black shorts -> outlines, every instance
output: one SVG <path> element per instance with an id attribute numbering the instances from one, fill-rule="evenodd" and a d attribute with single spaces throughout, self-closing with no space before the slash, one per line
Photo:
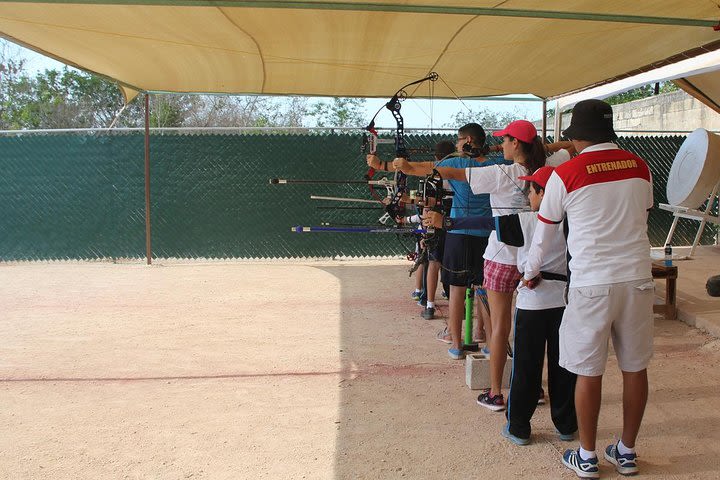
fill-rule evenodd
<path id="1" fill-rule="evenodd" d="M 434 261 L 443 262 L 444 250 L 445 243 L 446 231 L 442 229 L 437 229 L 435 232 L 436 239 L 432 243 L 432 248 L 429 249 L 428 253 L 428 257 L 429 261 Z"/>
<path id="2" fill-rule="evenodd" d="M 483 256 L 488 243 L 488 237 L 483 237 L 461 234 L 450 233 L 446 235 L 442 270 L 443 282 L 455 286 L 469 287 L 473 285 L 481 286 L 484 280 L 483 273 L 484 260 Z"/>

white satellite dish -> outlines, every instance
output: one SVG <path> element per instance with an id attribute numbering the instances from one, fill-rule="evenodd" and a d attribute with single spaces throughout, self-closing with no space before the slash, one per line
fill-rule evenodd
<path id="1" fill-rule="evenodd" d="M 670 205 L 686 207 L 693 209 L 700 207 L 706 201 L 716 185 L 720 180 L 720 136 L 711 133 L 704 129 L 700 128 L 692 132 L 683 143 L 674 159 L 668 178 L 666 193 Z"/>

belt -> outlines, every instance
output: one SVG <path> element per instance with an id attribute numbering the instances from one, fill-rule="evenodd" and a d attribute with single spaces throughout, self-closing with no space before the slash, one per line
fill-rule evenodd
<path id="1" fill-rule="evenodd" d="M 569 280 L 568 279 L 567 275 L 541 271 L 540 274 L 541 278 L 547 280 L 554 280 L 567 282 Z"/>
<path id="2" fill-rule="evenodd" d="M 568 277 L 566 275 L 548 272 L 542 271 L 541 270 L 540 275 L 541 279 L 550 280 L 562 281 L 566 282 L 568 281 Z"/>

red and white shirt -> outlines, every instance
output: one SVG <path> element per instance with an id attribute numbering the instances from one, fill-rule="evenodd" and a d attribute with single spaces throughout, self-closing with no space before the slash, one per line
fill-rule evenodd
<path id="1" fill-rule="evenodd" d="M 568 251 L 571 257 L 569 264 L 571 287 L 579 287 L 622 282 L 651 278 L 650 246 L 647 234 L 647 222 L 648 210 L 653 206 L 652 183 L 650 171 L 646 163 L 634 154 L 620 149 L 613 143 L 603 143 L 588 147 L 578 156 L 557 167 L 549 178 L 539 212 L 538 220 L 546 224 L 557 224 L 568 218 Z M 533 278 L 542 263 L 543 249 L 543 229 L 538 227 L 526 263 L 525 278 Z"/>

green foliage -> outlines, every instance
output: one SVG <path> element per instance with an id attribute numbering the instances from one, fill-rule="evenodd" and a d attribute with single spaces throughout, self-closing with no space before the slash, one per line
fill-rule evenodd
<path id="1" fill-rule="evenodd" d="M 90 128 L 100 128 L 108 126 L 123 104 L 123 97 L 115 84 L 101 77 L 82 72 L 65 67 L 60 71 L 53 69 L 37 73 L 33 78 L 20 69 L 14 77 L 8 79 L 0 87 L 4 107 L 0 113 L 0 125 L 6 129 Z M 133 109 L 137 115 L 125 115 L 126 122 L 133 126 L 138 124 L 137 113 L 141 112 L 141 105 L 137 101 Z"/>
<path id="2" fill-rule="evenodd" d="M 162 127 L 167 128 L 183 126 L 190 112 L 194 107 L 196 102 L 193 96 L 187 95 L 152 95 L 150 103 L 150 127 Z"/>
<path id="3" fill-rule="evenodd" d="M 5 120 L 13 106 L 13 87 L 18 81 L 25 67 L 25 61 L 21 58 L 11 51 L 11 46 L 8 42 L 0 41 L 0 129 L 7 129 L 11 126 Z"/>
<path id="4" fill-rule="evenodd" d="M 614 105 L 626 103 L 636 100 L 650 97 L 655 95 L 655 84 L 653 83 L 636 88 L 607 98 L 606 100 L 609 104 Z M 672 82 L 660 82 L 659 94 L 666 93 L 678 90 L 678 87 Z"/>
<path id="5" fill-rule="evenodd" d="M 71 68 L 50 69 L 32 74 L 28 73 L 20 48 L 0 38 L 0 129 L 108 128 L 117 116 L 116 127 L 140 127 L 144 125 L 144 95 L 139 95 L 123 109 L 124 99 L 116 83 L 103 77 Z M 303 127 L 309 124 L 358 127 L 362 122 L 364 100 L 339 98 L 315 104 L 310 112 L 307 98 L 255 96 L 152 94 L 150 98 L 150 127 Z"/>
<path id="6" fill-rule="evenodd" d="M 309 113 L 309 117 L 314 118 L 316 125 L 319 127 L 331 126 L 336 127 L 356 127 L 363 126 L 367 121 L 365 113 L 363 109 L 365 103 L 365 99 L 357 98 L 333 98 L 328 102 L 318 102 L 312 105 Z"/>
<path id="7" fill-rule="evenodd" d="M 468 123 L 479 123 L 484 129 L 488 130 L 496 128 L 502 128 L 514 120 L 523 119 L 527 117 L 527 112 L 523 112 L 516 108 L 511 112 L 495 112 L 486 108 L 480 108 L 467 110 L 457 112 L 454 116 L 453 122 L 443 125 L 443 127 L 450 128 L 459 128 Z"/>
<path id="8" fill-rule="evenodd" d="M 637 100 L 650 97 L 654 95 L 655 84 L 653 83 L 636 88 L 607 98 L 605 101 L 612 105 L 616 105 L 626 103 Z M 674 83 L 670 81 L 666 82 L 660 82 L 659 90 L 659 94 L 667 93 L 679 90 L 679 87 Z M 553 118 L 555 114 L 555 109 L 551 108 L 547 110 L 547 118 Z M 563 115 L 570 113 L 572 110 L 571 108 L 563 111 Z"/>

